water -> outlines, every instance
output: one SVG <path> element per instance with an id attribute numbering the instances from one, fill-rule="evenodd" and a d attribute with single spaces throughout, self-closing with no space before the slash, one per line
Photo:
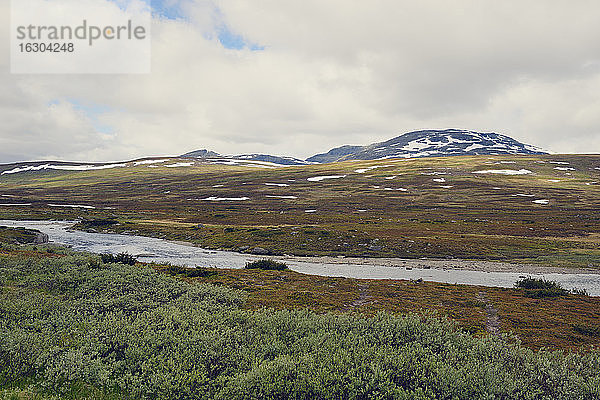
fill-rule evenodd
<path id="1" fill-rule="evenodd" d="M 89 233 L 68 229 L 74 222 L 38 221 L 0 221 L 0 225 L 36 229 L 49 235 L 50 241 L 71 246 L 74 250 L 114 254 L 124 252 L 135 255 L 142 262 L 167 262 L 178 265 L 224 268 L 243 268 L 247 262 L 258 258 L 255 256 L 224 251 L 212 251 L 160 239 L 129 235 Z M 510 272 L 488 272 L 457 269 L 432 268 L 428 269 L 415 268 L 409 269 L 397 266 L 349 264 L 314 262 L 307 257 L 307 261 L 285 260 L 291 270 L 306 274 L 325 276 L 370 279 L 422 279 L 426 281 L 498 287 L 513 287 L 515 282 L 525 274 Z M 600 274 L 566 274 L 553 273 L 533 276 L 541 277 L 558 282 L 567 289 L 578 288 L 587 290 L 590 295 L 600 296 Z"/>

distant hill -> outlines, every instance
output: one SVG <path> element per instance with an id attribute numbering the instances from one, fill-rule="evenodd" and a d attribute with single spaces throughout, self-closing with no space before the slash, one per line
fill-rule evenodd
<path id="1" fill-rule="evenodd" d="M 215 152 L 204 149 L 183 154 L 181 157 L 186 158 L 196 158 L 209 159 L 214 158 L 234 160 L 266 162 L 279 165 L 305 165 L 309 163 L 303 160 L 291 157 L 269 155 L 265 154 L 248 154 L 225 156 L 219 154 Z"/>
<path id="2" fill-rule="evenodd" d="M 367 160 L 387 158 L 407 158 L 452 156 L 465 155 L 534 154 L 549 154 L 539 148 L 519 142 L 507 136 L 495 133 L 480 133 L 471 131 L 452 129 L 446 130 L 427 130 L 410 132 L 384 142 L 363 146 L 344 146 L 332 149 L 327 153 L 315 155 L 306 160 L 322 163 L 349 160 Z"/>
<path id="3" fill-rule="evenodd" d="M 335 148 L 326 153 L 313 156 L 306 160 L 310 162 L 325 163 L 334 162 L 348 156 L 360 151 L 365 147 L 363 146 L 356 146 L 347 145 Z"/>
<path id="4" fill-rule="evenodd" d="M 221 155 L 215 152 L 204 149 L 200 149 L 202 150 L 198 150 L 187 153 L 181 156 L 181 157 L 188 158 L 188 157 L 193 158 L 204 158 L 221 157 Z"/>

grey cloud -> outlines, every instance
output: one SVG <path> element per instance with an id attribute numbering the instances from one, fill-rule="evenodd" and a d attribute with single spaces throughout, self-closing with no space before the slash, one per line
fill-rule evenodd
<path id="1" fill-rule="evenodd" d="M 452 127 L 499 132 L 557 152 L 600 152 L 600 24 L 600 3 L 589 1 L 468 1 L 322 0 L 249 2 L 245 0 L 210 1 L 186 0 L 179 2 L 188 15 L 187 21 L 156 20 L 153 29 L 153 74 L 146 76 L 18 76 L 7 74 L 7 59 L 0 60 L 0 117 L 4 122 L 0 129 L 0 161 L 49 156 L 106 160 L 148 155 L 179 154 L 201 147 L 224 153 L 259 151 L 305 157 L 341 144 L 363 144 L 386 139 L 409 130 Z M 263 52 L 226 50 L 211 34 L 223 22 L 251 42 L 266 46 Z M 99 123 L 114 127 L 114 138 L 96 133 L 90 117 L 68 107 L 69 99 L 109 107 L 97 118 Z"/>

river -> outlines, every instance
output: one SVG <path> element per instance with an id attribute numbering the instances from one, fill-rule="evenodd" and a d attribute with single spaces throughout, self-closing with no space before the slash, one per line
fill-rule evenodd
<path id="1" fill-rule="evenodd" d="M 130 235 L 95 233 L 89 233 L 70 229 L 74 222 L 62 221 L 22 221 L 0 220 L 0 226 L 21 227 L 38 230 L 48 235 L 51 242 L 67 245 L 74 250 L 98 253 L 110 253 L 114 254 L 124 252 L 135 255 L 142 262 L 167 262 L 178 265 L 224 268 L 243 268 L 248 261 L 260 258 L 256 256 L 225 251 L 213 251 L 161 239 Z M 383 265 L 377 265 L 377 260 L 369 259 L 369 264 L 346 262 L 324 262 L 315 258 L 295 258 L 276 257 L 284 260 L 292 271 L 313 275 L 369 279 L 422 279 L 427 281 L 496 287 L 513 287 L 515 282 L 524 275 L 544 278 L 558 282 L 566 289 L 578 288 L 585 289 L 591 296 L 600 296 L 600 273 L 561 273 L 527 274 L 520 272 L 509 272 L 483 271 L 435 267 L 423 268 Z"/>

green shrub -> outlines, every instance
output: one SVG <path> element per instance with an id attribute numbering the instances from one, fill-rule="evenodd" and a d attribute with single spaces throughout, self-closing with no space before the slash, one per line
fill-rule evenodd
<path id="1" fill-rule="evenodd" d="M 191 278 L 196 277 L 208 277 L 216 275 L 217 273 L 216 271 L 212 271 L 208 269 L 199 267 L 195 268 L 190 268 L 173 265 L 168 265 L 168 267 L 163 271 L 172 276 L 177 275 L 184 275 Z"/>
<path id="2" fill-rule="evenodd" d="M 115 255 L 111 254 L 102 254 L 101 256 L 102 262 L 106 264 L 111 263 L 119 263 L 129 265 L 134 265 L 137 261 L 134 256 L 127 253 L 120 253 Z"/>
<path id="3" fill-rule="evenodd" d="M 115 219 L 108 218 L 104 219 L 99 219 L 85 220 L 80 223 L 85 227 L 107 227 L 118 224 L 118 221 Z"/>
<path id="4" fill-rule="evenodd" d="M 564 289 L 563 289 L 559 283 L 554 281 L 550 281 L 543 278 L 526 277 L 519 280 L 515 283 L 515 288 L 525 289 L 525 297 L 535 298 L 556 297 L 566 295 L 570 292 Z"/>
<path id="5" fill-rule="evenodd" d="M 25 381 L 55 398 L 68 398 L 78 384 L 96 389 L 95 393 L 124 393 L 120 398 L 175 400 L 208 399 L 363 399 L 600 399 L 600 353 L 593 351 L 586 353 L 534 352 L 502 337 L 474 338 L 447 320 L 421 315 L 395 316 L 381 313 L 371 317 L 347 314 L 317 314 L 305 311 L 244 310 L 242 292 L 205 284 L 192 284 L 143 267 L 115 263 L 109 268 L 89 268 L 90 255 L 70 253 L 64 257 L 41 259 L 0 255 L 0 390 Z"/>
<path id="6" fill-rule="evenodd" d="M 526 277 L 519 280 L 515 283 L 515 288 L 530 289 L 562 289 L 559 283 L 552 281 L 546 280 L 543 278 Z"/>
<path id="7" fill-rule="evenodd" d="M 536 298 L 557 297 L 562 296 L 568 294 L 568 291 L 558 288 L 551 289 L 543 289 L 529 290 L 525 290 L 525 296 L 531 298 Z"/>
<path id="8" fill-rule="evenodd" d="M 278 262 L 270 259 L 262 259 L 255 261 L 251 262 L 247 262 L 245 268 L 248 269 L 253 269 L 272 270 L 283 271 L 289 269 L 285 263 Z"/>

